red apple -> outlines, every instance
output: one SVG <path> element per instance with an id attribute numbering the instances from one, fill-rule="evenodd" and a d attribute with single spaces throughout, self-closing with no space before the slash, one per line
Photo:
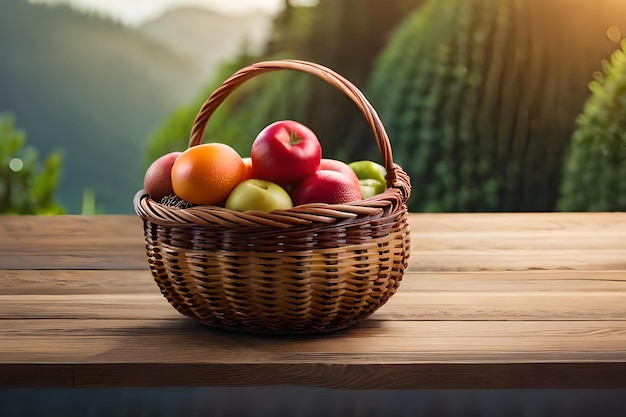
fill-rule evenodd
<path id="1" fill-rule="evenodd" d="M 255 139 L 252 145 L 250 154 L 252 161 L 254 178 L 270 181 L 283 186 L 292 184 L 315 172 L 318 168 L 321 160 L 321 145 L 316 135 L 307 127 L 295 121 L 283 120 L 271 124 L 262 130 Z"/>
<path id="2" fill-rule="evenodd" d="M 353 169 L 347 164 L 339 160 L 323 158 L 320 163 L 319 170 L 331 170 L 339 172 L 347 176 L 353 181 L 356 186 L 360 186 L 359 179 Z"/>
<path id="3" fill-rule="evenodd" d="M 359 183 L 355 184 L 351 178 L 339 172 L 331 170 L 318 170 L 294 185 L 291 194 L 294 205 L 299 205 L 309 203 L 317 203 L 340 204 L 349 203 L 361 200 L 361 193 Z"/>
<path id="4" fill-rule="evenodd" d="M 153 162 L 146 171 L 144 178 L 144 189 L 154 201 L 159 201 L 166 196 L 174 193 L 172 186 L 171 175 L 172 166 L 178 157 L 183 152 L 171 152 L 160 157 Z"/>

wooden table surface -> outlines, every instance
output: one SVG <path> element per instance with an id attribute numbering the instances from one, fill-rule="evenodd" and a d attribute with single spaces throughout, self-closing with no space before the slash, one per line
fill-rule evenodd
<path id="1" fill-rule="evenodd" d="M 482 388 L 626 388 L 626 213 L 549 213 L 541 214 L 411 214 L 412 246 L 410 264 L 397 294 L 375 314 L 352 329 L 316 336 L 260 336 L 209 329 L 177 313 L 160 293 L 148 269 L 141 220 L 134 216 L 56 217 L 0 216 L 0 387 L 241 386 L 289 385 L 359 389 Z"/>

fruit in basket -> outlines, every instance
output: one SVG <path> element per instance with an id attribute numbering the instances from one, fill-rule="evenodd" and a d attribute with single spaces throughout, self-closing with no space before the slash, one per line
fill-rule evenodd
<path id="1" fill-rule="evenodd" d="M 249 179 L 253 178 L 253 174 L 252 161 L 251 157 L 244 157 L 243 160 L 246 168 L 245 173 L 243 179 Z"/>
<path id="2" fill-rule="evenodd" d="M 387 172 L 385 167 L 373 161 L 367 160 L 362 160 L 350 163 L 349 166 L 359 179 L 360 186 L 363 199 L 365 199 L 381 193 L 386 190 L 386 176 Z"/>
<path id="3" fill-rule="evenodd" d="M 256 179 L 246 179 L 235 187 L 228 197 L 224 205 L 228 209 L 241 212 L 251 210 L 270 212 L 276 210 L 284 210 L 292 208 L 293 204 L 290 196 L 285 189 L 278 185 L 268 181 Z"/>
<path id="4" fill-rule="evenodd" d="M 321 145 L 316 135 L 309 128 L 298 122 L 290 120 L 282 120 L 271 124 L 263 129 L 257 136 L 253 142 L 250 154 L 252 161 L 254 177 L 283 185 L 292 184 L 315 172 L 319 167 L 321 159 Z"/>
<path id="5" fill-rule="evenodd" d="M 243 180 L 246 170 L 245 163 L 239 154 L 230 146 L 220 143 L 207 143 L 191 147 L 184 151 L 176 160 L 171 171 L 172 184 L 175 194 L 189 203 L 200 205 L 212 205 L 224 201 L 235 187 Z"/>
<path id="6" fill-rule="evenodd" d="M 359 185 L 355 184 L 349 177 L 339 172 L 331 170 L 317 170 L 317 171 L 298 182 L 292 188 L 291 195 L 294 205 L 313 203 L 344 204 L 357 201 L 362 199 Z"/>
<path id="7" fill-rule="evenodd" d="M 144 177 L 143 187 L 153 200 L 158 201 L 166 196 L 174 193 L 171 178 L 171 171 L 175 161 L 183 152 L 171 152 L 160 157 L 153 161 L 146 171 Z"/>
<path id="8" fill-rule="evenodd" d="M 362 160 L 358 161 L 350 162 L 349 166 L 355 173 L 359 179 L 376 179 L 386 185 L 386 176 L 387 172 L 385 167 L 373 161 L 367 160 Z"/>
<path id="9" fill-rule="evenodd" d="M 359 187 L 359 179 L 355 173 L 350 167 L 349 165 L 344 162 L 339 160 L 326 158 L 322 158 L 320 163 L 319 170 L 331 170 L 339 172 L 345 175 L 351 179 Z"/>
<path id="10" fill-rule="evenodd" d="M 381 193 L 386 190 L 386 185 L 377 180 L 373 179 L 365 179 L 359 180 L 360 190 L 361 190 L 362 198 L 365 199 L 372 197 Z"/>

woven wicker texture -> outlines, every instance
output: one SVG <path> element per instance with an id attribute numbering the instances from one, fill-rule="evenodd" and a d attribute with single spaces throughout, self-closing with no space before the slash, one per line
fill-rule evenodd
<path id="1" fill-rule="evenodd" d="M 354 101 L 371 127 L 387 171 L 387 190 L 382 194 L 351 204 L 333 205 L 316 203 L 268 213 L 250 211 L 242 213 L 215 206 L 196 206 L 183 209 L 161 204 L 141 190 L 134 198 L 135 211 L 144 221 L 148 260 L 154 279 L 171 305 L 181 313 L 207 325 L 227 329 L 267 333 L 302 333 L 330 331 L 350 326 L 369 316 L 380 307 L 396 292 L 407 264 L 410 242 L 406 203 L 410 193 L 410 181 L 403 169 L 393 162 L 389 139 L 377 114 L 365 97 L 353 84 L 328 68 L 305 61 L 282 60 L 256 63 L 233 74 L 203 104 L 194 120 L 189 147 L 202 143 L 205 127 L 214 111 L 242 83 L 255 76 L 274 70 L 297 70 L 317 76 L 330 83 Z"/>

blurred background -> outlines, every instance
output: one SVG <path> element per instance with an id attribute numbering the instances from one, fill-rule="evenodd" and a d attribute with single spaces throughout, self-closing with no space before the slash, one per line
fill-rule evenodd
<path id="1" fill-rule="evenodd" d="M 260 60 L 292 58 L 322 63 L 346 77 L 361 89 L 380 115 L 390 137 L 395 161 L 411 175 L 413 190 L 408 209 L 415 212 L 580 211 L 621 211 L 626 209 L 626 7 L 625 0 L 188 0 L 117 1 L 91 0 L 1 0 L 0 5 L 0 213 L 132 214 L 132 201 L 149 163 L 166 152 L 186 149 L 193 120 L 203 101 L 234 71 Z M 325 156 L 349 161 L 380 158 L 372 133 L 353 102 L 325 82 L 302 72 L 279 71 L 253 78 L 227 99 L 209 121 L 205 141 L 227 142 L 246 157 L 255 135 L 266 125 L 278 119 L 295 119 L 311 127 L 321 140 Z"/>

